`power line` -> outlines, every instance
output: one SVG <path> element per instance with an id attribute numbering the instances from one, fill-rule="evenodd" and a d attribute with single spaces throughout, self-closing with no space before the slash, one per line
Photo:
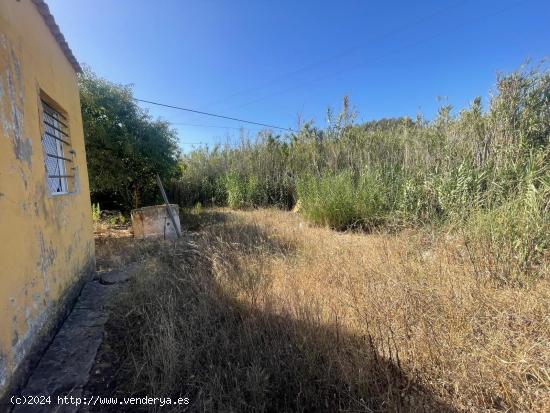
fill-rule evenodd
<path id="1" fill-rule="evenodd" d="M 239 130 L 243 129 L 252 130 L 261 130 L 261 128 L 254 128 L 234 127 L 230 126 L 214 125 L 198 124 L 182 122 L 170 122 L 171 125 L 180 125 L 184 126 L 201 127 L 217 128 L 226 129 L 230 129 Z"/>
<path id="2" fill-rule="evenodd" d="M 388 55 L 405 48 L 409 48 L 430 40 L 434 38 L 467 25 L 481 18 L 487 18 L 497 15 L 514 7 L 524 2 L 521 0 L 511 4 L 509 7 L 504 7 L 496 12 L 487 14 L 461 23 L 449 29 L 434 34 L 393 50 L 392 52 L 384 54 L 369 62 L 356 65 L 334 72 L 328 74 L 298 85 L 248 102 L 237 107 L 247 106 L 270 97 L 285 93 L 317 82 L 340 74 L 346 71 L 353 70 L 360 68 L 381 60 Z M 181 107 L 142 99 L 132 98 L 136 101 L 198 114 L 236 121 L 285 131 L 296 132 L 294 129 L 288 128 L 241 119 L 182 107 Z M 419 20 L 420 21 L 425 20 L 455 7 L 466 1 L 461 1 L 448 8 L 436 12 Z M 332 60 L 348 53 L 354 49 L 352 49 L 331 57 L 324 60 Z M 254 89 L 261 89 L 262 85 L 258 88 L 254 88 L 236 93 L 238 95 L 252 91 Z M 316 64 L 313 64 L 293 72 L 299 72 L 308 69 Z M 190 124 L 190 126 L 200 126 L 217 127 L 212 125 L 194 125 Z M 394 32 L 399 32 L 403 28 L 398 28 Z M 220 128 L 232 128 L 228 127 L 220 126 Z M 384 35 L 382 36 L 388 36 L 391 32 Z M 286 75 L 293 73 L 291 72 Z"/>
<path id="3" fill-rule="evenodd" d="M 277 129 L 286 131 L 295 132 L 293 129 L 267 124 L 236 118 L 231 117 L 223 115 L 215 114 L 187 108 L 151 101 L 142 99 L 133 98 L 133 100 L 141 102 L 155 105 L 175 109 L 195 113 L 203 115 L 226 119 L 234 121 L 252 124 L 269 128 Z"/>

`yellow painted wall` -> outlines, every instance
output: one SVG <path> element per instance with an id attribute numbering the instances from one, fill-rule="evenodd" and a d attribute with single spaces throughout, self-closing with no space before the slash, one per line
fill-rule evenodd
<path id="1" fill-rule="evenodd" d="M 31 0 L 1 0 L 0 5 L 0 396 L 4 393 L 15 369 L 26 355 L 41 331 L 45 330 L 67 291 L 94 268 L 94 250 L 88 181 L 79 97 L 76 74 L 40 15 Z M 48 194 L 41 138 L 40 93 L 45 93 L 67 112 L 79 188 L 75 193 L 53 196 Z"/>

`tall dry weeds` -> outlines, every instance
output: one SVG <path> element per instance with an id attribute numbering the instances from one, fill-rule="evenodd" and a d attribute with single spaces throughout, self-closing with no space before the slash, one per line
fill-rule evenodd
<path id="1" fill-rule="evenodd" d="M 189 233 L 177 244 L 154 242 L 125 244 L 119 252 L 141 258 L 143 268 L 119 303 L 116 321 L 123 334 L 122 351 L 127 378 L 124 390 L 136 394 L 189 396 L 194 411 L 546 411 L 550 405 L 550 287 L 548 278 L 538 279 L 522 287 L 498 284 L 491 278 L 478 277 L 474 260 L 459 237 L 419 230 L 393 234 L 369 234 L 339 233 L 323 228 L 308 227 L 297 215 L 272 209 L 247 212 L 202 212 L 210 221 L 197 233 Z M 120 240 L 109 240 L 99 247 L 110 250 L 105 259 L 115 257 Z"/>

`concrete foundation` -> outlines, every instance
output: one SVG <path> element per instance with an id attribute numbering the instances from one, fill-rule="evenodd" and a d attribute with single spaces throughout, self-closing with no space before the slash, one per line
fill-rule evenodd
<path id="1" fill-rule="evenodd" d="M 177 235 L 176 231 L 167 211 L 166 205 L 157 205 L 155 206 L 150 206 L 137 209 L 131 211 L 132 226 L 135 238 L 141 239 L 150 237 L 154 237 L 166 239 L 176 239 Z M 178 229 L 181 229 L 179 218 L 179 209 L 178 205 L 172 204 L 170 206 L 174 216 Z"/>

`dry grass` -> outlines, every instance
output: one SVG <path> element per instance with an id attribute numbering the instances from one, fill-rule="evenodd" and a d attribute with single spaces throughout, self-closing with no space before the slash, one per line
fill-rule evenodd
<path id="1" fill-rule="evenodd" d="M 295 214 L 271 209 L 246 212 L 206 211 L 196 218 L 209 220 L 198 233 L 186 233 L 186 239 L 176 244 L 158 242 L 136 243 L 128 239 L 103 239 L 97 249 L 104 266 L 139 257 L 144 267 L 120 302 L 116 323 L 128 332 L 121 346 L 126 362 L 127 390 L 137 394 L 190 396 L 193 411 L 548 411 L 550 404 L 550 288 L 548 276 L 523 287 L 501 287 L 476 277 L 475 267 L 459 240 L 446 234 L 410 231 L 392 235 L 340 233 L 307 225 Z"/>

